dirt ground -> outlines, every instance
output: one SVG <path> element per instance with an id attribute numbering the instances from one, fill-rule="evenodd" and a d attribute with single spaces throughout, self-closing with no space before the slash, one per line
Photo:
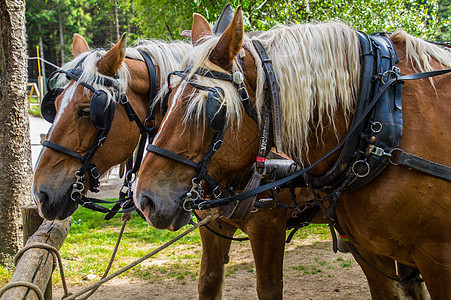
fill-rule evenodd
<path id="1" fill-rule="evenodd" d="M 284 264 L 284 299 L 334 299 L 347 300 L 370 299 L 369 289 L 363 272 L 350 253 L 336 253 L 332 251 L 331 241 L 295 240 L 286 245 Z M 197 299 L 197 281 L 187 277 L 182 280 L 178 279 L 164 279 L 152 282 L 136 278 L 126 278 L 122 277 L 113 279 L 100 287 L 89 299 L 98 300 L 114 299 L 129 300 L 142 300 L 146 299 L 159 300 L 178 300 Z M 230 259 L 226 267 L 223 291 L 223 300 L 258 299 L 256 289 L 255 268 L 249 242 L 233 242 L 229 255 Z M 121 181 L 117 176 L 117 170 L 113 170 L 109 178 L 102 178 L 101 193 L 94 195 L 100 198 L 113 198 L 117 196 Z M 53 294 L 53 299 L 60 299 L 63 294 L 61 285 L 54 285 Z M 196 249 L 176 249 L 182 255 L 189 251 L 201 251 L 201 245 Z M 75 292 L 81 290 L 84 286 L 69 286 L 69 291 Z M 86 286 L 95 282 L 98 278 L 85 281 Z M 151 259 L 142 264 L 153 263 Z M 177 248 L 177 244 L 172 247 Z"/>
<path id="2" fill-rule="evenodd" d="M 284 299 L 338 299 L 345 300 L 370 299 L 369 291 L 365 277 L 360 268 L 349 253 L 333 253 L 330 241 L 315 242 L 309 241 L 295 241 L 287 245 L 284 263 Z M 197 299 L 197 281 L 189 278 L 181 279 L 165 279 L 155 282 L 151 282 L 135 278 L 116 278 L 100 287 L 98 291 L 88 299 L 117 299 L 132 300 L 151 299 L 160 300 Z M 223 291 L 223 299 L 258 299 L 256 293 L 255 270 L 248 242 L 234 243 L 230 253 L 230 261 L 226 268 L 226 274 Z M 61 287 L 54 287 L 54 299 L 61 299 L 62 291 Z M 82 286 L 70 286 L 69 290 L 75 292 L 82 289 Z M 93 283 L 97 278 L 92 281 L 85 281 L 86 285 Z M 182 254 L 187 250 L 180 250 Z"/>

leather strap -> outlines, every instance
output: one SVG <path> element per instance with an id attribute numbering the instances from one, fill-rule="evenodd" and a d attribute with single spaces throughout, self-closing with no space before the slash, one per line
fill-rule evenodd
<path id="1" fill-rule="evenodd" d="M 139 50 L 140 53 L 143 57 L 147 66 L 149 74 L 150 82 L 150 100 L 155 99 L 156 95 L 157 97 L 158 90 L 157 75 L 155 66 L 149 54 L 146 52 Z"/>
<path id="2" fill-rule="evenodd" d="M 449 73 L 451 72 L 451 68 L 447 68 L 449 69 L 444 69 L 432 71 L 425 72 L 412 74 L 401 76 L 398 78 L 400 81 L 407 80 L 411 80 L 422 79 L 437 76 Z"/>
<path id="3" fill-rule="evenodd" d="M 237 195 L 221 199 L 198 202 L 197 204 L 199 210 L 222 206 L 235 201 L 239 201 L 275 187 L 282 185 L 299 177 L 310 170 L 342 147 L 371 110 L 388 87 L 399 81 L 406 80 L 419 79 L 414 77 L 422 76 L 422 78 L 426 78 L 440 75 L 451 72 L 451 69 L 445 69 L 436 71 L 419 73 L 417 76 L 412 76 L 413 74 L 391 78 L 382 86 L 362 114 L 360 118 L 353 124 L 348 133 L 340 143 L 333 149 L 319 160 L 308 167 L 282 179 L 266 184 L 255 189 L 247 191 Z"/>
<path id="4" fill-rule="evenodd" d="M 424 159 L 414 155 L 405 153 L 406 152 L 401 152 L 398 159 L 397 164 L 403 166 L 411 168 L 421 172 L 441 178 L 446 180 L 451 181 L 451 167 L 443 165 Z"/>
<path id="5" fill-rule="evenodd" d="M 259 55 L 262 62 L 263 68 L 266 76 L 268 89 L 267 91 L 268 95 L 270 92 L 269 98 L 271 99 L 272 107 L 273 132 L 274 140 L 274 145 L 277 152 L 282 152 L 282 139 L 281 120 L 280 105 L 279 92 L 277 80 L 272 65 L 271 59 L 270 59 L 261 43 L 257 40 L 253 40 L 254 47 L 255 47 Z"/>
<path id="6" fill-rule="evenodd" d="M 152 144 L 148 144 L 146 150 L 148 151 L 159 155 L 169 159 L 174 160 L 193 167 L 196 168 L 198 167 L 198 163 L 195 162 L 180 155 L 168 150 Z"/>

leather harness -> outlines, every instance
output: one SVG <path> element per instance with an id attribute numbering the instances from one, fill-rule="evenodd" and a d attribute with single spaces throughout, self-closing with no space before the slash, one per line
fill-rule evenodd
<path id="1" fill-rule="evenodd" d="M 100 175 L 95 165 L 91 163 L 92 158 L 98 148 L 106 138 L 111 126 L 114 114 L 114 109 L 108 116 L 106 128 L 100 129 L 93 143 L 87 153 L 83 156 L 61 145 L 47 140 L 43 142 L 43 146 L 79 159 L 83 162 L 80 170 L 75 173 L 76 181 L 73 185 L 71 193 L 71 199 L 81 205 L 92 210 L 107 213 L 105 219 L 110 219 L 117 213 L 123 213 L 133 211 L 137 208 L 133 204 L 132 197 L 131 184 L 139 169 L 142 159 L 147 138 L 152 139 L 156 132 L 154 127 L 147 128 L 144 123 L 155 119 L 155 111 L 151 109 L 146 120 L 146 122 L 142 123 L 132 107 L 125 93 L 116 93 L 116 99 L 112 100 L 117 102 L 123 105 L 130 122 L 135 121 L 140 130 L 141 136 L 138 148 L 136 163 L 127 173 L 117 201 L 109 201 L 88 197 L 82 194 L 83 190 L 85 189 L 83 181 L 85 172 L 89 170 L 88 174 L 90 178 L 90 190 L 94 192 L 98 192 L 99 180 Z M 149 54 L 143 51 L 139 51 L 143 57 L 149 71 L 150 83 L 150 101 L 156 97 L 158 85 L 155 67 Z M 80 80 L 82 70 L 78 69 L 82 61 L 80 61 L 74 69 L 66 71 L 59 71 L 66 74 L 69 78 L 74 80 L 91 90 L 95 89 L 91 85 Z M 98 204 L 99 203 L 116 203 L 111 210 Z M 124 187 L 128 188 L 126 192 L 121 191 Z"/>
<path id="2" fill-rule="evenodd" d="M 341 193 L 353 190 L 367 182 L 381 172 L 390 161 L 393 151 L 399 150 L 397 146 L 402 134 L 402 109 L 400 99 L 400 87 L 404 81 L 427 78 L 444 74 L 451 72 L 451 69 L 445 69 L 401 76 L 399 70 L 395 65 L 397 58 L 395 50 L 390 40 L 386 37 L 381 35 L 368 37 L 362 33 L 358 33 L 359 37 L 363 42 L 363 50 L 365 63 L 370 63 L 366 60 L 375 60 L 370 68 L 376 72 L 369 75 L 361 75 L 377 85 L 364 89 L 370 98 L 365 98 L 365 104 L 357 104 L 357 109 L 352 126 L 342 141 L 332 150 L 312 165 L 286 177 L 266 184 L 252 190 L 246 191 L 240 194 L 220 199 L 197 201 L 194 204 L 197 209 L 207 209 L 234 203 L 253 196 L 264 191 L 281 186 L 293 180 L 297 186 L 306 186 L 307 181 L 313 181 L 317 183 L 323 182 L 327 184 L 316 184 L 315 188 L 320 189 L 338 197 Z M 344 164 L 347 168 L 337 169 L 337 175 L 335 170 L 327 172 L 328 176 L 310 180 L 311 176 L 305 174 L 343 146 L 354 160 Z M 433 169 L 437 170 L 447 178 L 451 172 L 451 168 L 435 163 Z M 425 160 L 420 161 L 409 156 L 409 166 L 418 165 L 413 167 L 420 170 L 425 163 Z M 330 181 L 331 177 L 340 179 L 337 183 Z M 401 166 L 407 160 L 402 160 L 397 162 Z M 432 175 L 437 176 L 436 172 L 431 171 Z M 365 135 L 360 139 L 362 131 Z M 365 122 L 372 119 L 372 123 Z M 387 129 L 391 130 L 385 135 Z"/>

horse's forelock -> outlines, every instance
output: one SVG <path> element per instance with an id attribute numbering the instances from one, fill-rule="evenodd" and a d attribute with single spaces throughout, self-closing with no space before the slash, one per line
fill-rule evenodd
<path id="1" fill-rule="evenodd" d="M 203 39 L 201 43 L 195 46 L 187 60 L 191 71 L 187 74 L 187 78 L 197 84 L 208 87 L 220 87 L 224 92 L 224 96 L 221 100 L 222 105 L 226 106 L 226 123 L 230 126 L 240 126 L 241 114 L 241 104 L 238 92 L 232 83 L 227 81 L 212 78 L 195 74 L 196 70 L 200 68 L 221 72 L 227 72 L 218 66 L 211 63 L 208 58 L 218 41 L 220 37 L 211 35 L 207 38 Z M 205 121 L 205 106 L 208 92 L 203 90 L 193 89 L 189 95 L 184 95 L 184 99 L 188 97 L 186 109 L 183 119 L 185 124 L 189 121 L 193 121 L 198 122 Z M 183 82 L 180 88 L 185 89 L 188 85 Z M 232 69 L 236 70 L 238 69 L 236 60 Z"/>

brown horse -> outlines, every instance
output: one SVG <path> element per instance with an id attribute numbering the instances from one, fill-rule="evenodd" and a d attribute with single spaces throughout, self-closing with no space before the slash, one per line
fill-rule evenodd
<path id="1" fill-rule="evenodd" d="M 74 35 L 73 52 L 75 59 L 63 68 L 70 69 L 85 57 L 83 68 L 87 73 L 86 77 L 93 76 L 92 66 L 96 66 L 99 73 L 108 76 L 118 73 L 128 99 L 142 122 L 146 118 L 151 99 L 149 97 L 149 77 L 146 66 L 137 50 L 142 49 L 150 53 L 156 66 L 159 86 L 165 86 L 166 75 L 178 66 L 180 59 L 191 46 L 179 43 L 152 43 L 134 48 L 126 48 L 124 36 L 109 52 L 96 50 L 91 53 L 85 40 L 80 35 Z M 237 223 L 223 221 L 221 230 L 216 223 L 209 225 L 217 231 L 231 237 L 238 227 L 248 232 L 256 263 L 259 295 L 269 295 L 269 292 L 281 295 L 282 289 L 281 281 L 285 232 L 285 222 L 280 222 L 289 218 L 289 212 L 281 210 L 269 210 L 253 214 L 248 221 Z M 44 148 L 35 172 L 33 188 L 36 202 L 42 215 L 48 219 L 61 218 L 71 214 L 77 207 L 76 203 L 70 199 L 68 190 L 75 179 L 74 173 L 80 166 L 80 162 L 76 159 L 53 149 Z M 81 86 L 73 87 L 75 83 L 71 81 L 63 92 L 56 98 L 57 115 L 49 136 L 49 140 L 83 154 L 88 151 L 97 131 L 89 119 L 89 110 L 91 93 L 86 93 Z M 107 170 L 131 156 L 138 142 L 140 133 L 136 124 L 128 120 L 123 107 L 118 106 L 111 129 L 103 146 L 97 150 L 92 162 L 96 165 L 101 175 Z M 210 298 L 221 294 L 225 258 L 230 248 L 230 240 L 226 240 L 203 228 L 201 232 L 203 243 L 202 269 L 199 279 L 199 292 L 202 298 Z M 280 195 L 280 201 L 290 203 L 290 197 L 287 190 Z M 266 268 L 268 255 L 274 258 L 271 268 Z M 123 70 L 125 65 L 131 77 L 125 82 L 126 75 Z M 254 229 L 263 227 L 267 228 L 263 234 Z M 269 245 L 263 247 L 259 246 L 265 243 Z M 95 82 L 94 76 L 90 81 Z"/>
<path id="2" fill-rule="evenodd" d="M 301 165 L 306 166 L 334 148 L 346 134 L 354 111 L 360 76 L 360 60 L 359 45 L 356 32 L 341 24 L 325 24 L 282 27 L 252 36 L 262 42 L 271 57 L 280 88 L 284 151 Z M 338 219 L 349 239 L 364 259 L 384 273 L 395 277 L 393 260 L 419 269 L 433 300 L 451 298 L 451 232 L 447 227 L 447 212 L 451 207 L 451 199 L 446 191 L 451 187 L 448 181 L 397 166 L 389 166 L 370 183 L 352 192 L 342 195 L 337 209 Z M 228 185 L 235 174 L 241 174 L 253 164 L 257 155 L 260 126 L 242 110 L 240 103 L 240 95 L 231 82 L 205 76 L 207 70 L 230 74 L 241 69 L 236 55 L 241 54 L 245 86 L 254 106 L 260 113 L 263 105 L 263 86 L 264 78 L 261 63 L 249 37 L 244 36 L 241 11 L 239 7 L 232 23 L 220 37 L 212 36 L 209 24 L 195 17 L 192 30 L 192 39 L 195 44 L 190 72 L 176 86 L 169 99 L 170 109 L 164 118 L 153 145 L 198 162 L 205 156 L 215 135 L 205 117 L 205 106 L 208 98 L 220 98 L 221 106 L 225 107 L 225 121 L 226 129 L 221 148 L 211 158 L 207 172 L 223 187 Z M 399 147 L 405 151 L 447 165 L 451 165 L 449 138 L 446 128 L 451 112 L 449 102 L 450 75 L 444 75 L 439 77 L 406 82 L 403 87 L 403 104 L 404 134 Z M 182 206 L 192 188 L 196 170 L 190 166 L 157 153 L 148 153 L 141 168 L 134 201 L 154 227 L 176 230 L 186 223 L 190 215 Z M 398 66 L 405 75 L 423 70 L 442 69 L 451 65 L 451 56 L 449 52 L 410 36 L 399 30 L 390 36 L 400 59 Z M 372 297 L 376 299 L 396 299 L 400 296 L 390 292 L 398 284 L 376 272 L 357 257 L 369 281 Z M 312 174 L 322 174 L 333 165 L 336 155 L 327 159 L 312 170 Z M 222 92 L 214 94 L 213 87 L 219 87 Z M 164 170 L 171 170 L 170 175 Z"/>
<path id="3" fill-rule="evenodd" d="M 117 73 L 130 103 L 143 123 L 146 118 L 151 101 L 149 97 L 150 80 L 146 65 L 137 50 L 147 51 L 151 56 L 156 67 L 159 86 L 165 86 L 167 75 L 170 71 L 178 69 L 181 59 L 192 45 L 181 43 L 151 43 L 133 48 L 126 48 L 125 36 L 108 51 L 99 50 L 91 51 L 83 37 L 75 33 L 72 47 L 75 59 L 63 67 L 70 70 L 85 57 L 83 68 L 92 82 L 96 81 L 93 76 L 105 75 L 111 77 Z M 50 148 L 43 148 L 34 173 L 33 188 L 33 195 L 41 215 L 47 219 L 62 219 L 72 214 L 79 207 L 70 197 L 70 190 L 76 179 L 74 173 L 80 168 L 80 161 L 68 155 Z M 93 95 L 72 80 L 68 82 L 63 78 L 64 91 L 56 99 L 57 115 L 48 136 L 49 140 L 83 154 L 88 151 L 97 132 L 89 117 L 90 100 Z M 112 167 L 126 160 L 133 154 L 140 136 L 140 131 L 135 123 L 129 121 L 123 107 L 118 106 L 111 129 L 102 147 L 97 150 L 92 161 L 102 175 Z M 199 279 L 199 290 L 201 297 L 208 298 L 212 295 L 221 294 L 225 258 L 230 248 L 230 240 L 221 238 L 202 227 L 201 232 L 203 242 L 202 269 Z M 254 248 L 254 255 L 257 262 L 258 273 L 276 283 L 281 281 L 285 230 L 285 224 L 274 221 L 289 217 L 287 211 L 274 211 L 253 214 L 252 221 L 246 221 L 246 228 L 264 223 L 268 226 L 268 220 L 274 220 L 266 232 L 277 245 L 274 249 L 278 253 L 272 253 L 276 259 L 273 270 L 266 272 L 259 262 L 263 262 L 268 248 Z M 238 227 L 222 221 L 223 228 L 219 229 L 217 223 L 209 225 L 224 235 L 232 236 Z M 251 244 L 260 244 L 270 240 L 264 236 L 254 236 L 250 235 Z M 281 201 L 289 201 L 289 196 L 281 195 Z M 157 125 L 162 120 L 157 109 Z M 86 192 L 90 183 L 86 183 Z M 162 95 L 154 101 L 159 101 Z"/>
<path id="4" fill-rule="evenodd" d="M 180 63 L 186 52 L 191 49 L 191 45 L 181 42 L 165 43 L 148 41 L 139 46 L 131 48 L 126 48 L 125 33 L 117 44 L 108 51 L 102 50 L 90 50 L 85 40 L 79 35 L 75 33 L 73 43 L 73 54 L 75 58 L 64 66 L 65 71 L 72 69 L 78 64 L 83 73 L 78 77 L 99 90 L 105 90 L 109 98 L 108 101 L 114 101 L 113 92 L 125 93 L 130 104 L 142 123 L 146 120 L 151 103 L 150 94 L 150 77 L 146 64 L 138 50 L 146 52 L 151 56 L 156 69 L 157 85 L 164 87 L 168 73 L 179 67 Z M 72 78 L 60 76 L 57 84 L 62 85 L 65 89 L 55 98 L 56 114 L 48 135 L 48 140 L 64 147 L 81 155 L 85 155 L 91 147 L 99 131 L 94 125 L 90 114 L 90 110 L 100 110 L 100 115 L 105 114 L 105 107 L 93 107 L 91 100 L 93 96 L 93 92 L 78 83 Z M 81 164 L 79 160 L 67 154 L 52 148 L 44 147 L 41 151 L 34 174 L 32 193 L 41 215 L 47 219 L 63 219 L 72 214 L 79 205 L 70 198 L 72 187 L 76 179 L 75 172 L 80 169 Z M 140 130 L 135 121 L 130 121 L 124 107 L 117 103 L 117 108 L 108 134 L 101 147 L 97 148 L 91 163 L 97 166 L 98 173 L 103 174 L 112 167 L 125 161 L 132 155 L 138 143 L 140 136 Z M 108 79 L 118 83 L 118 91 L 113 90 L 111 86 L 107 86 L 103 84 Z M 85 175 L 84 184 L 86 194 L 90 183 Z"/>

